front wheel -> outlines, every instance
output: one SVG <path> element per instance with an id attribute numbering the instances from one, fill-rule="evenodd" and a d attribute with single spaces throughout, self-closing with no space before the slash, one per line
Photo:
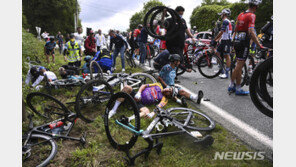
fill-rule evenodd
<path id="1" fill-rule="evenodd" d="M 135 134 L 140 131 L 140 121 L 139 110 L 137 105 L 133 98 L 129 94 L 122 92 L 120 92 L 113 95 L 109 101 L 105 110 L 104 120 L 105 130 L 109 141 L 113 148 L 123 151 L 123 150 L 127 150 L 133 147 L 137 140 L 139 134 Z M 117 101 L 122 101 L 121 102 L 117 109 L 114 107 Z M 111 112 L 111 110 L 114 111 L 115 112 Z M 132 115 L 134 118 L 132 119 Z"/>
<path id="2" fill-rule="evenodd" d="M 57 153 L 57 145 L 56 143 L 51 137 L 39 134 L 32 134 L 27 141 L 27 136 L 23 136 L 22 141 L 22 164 L 24 167 L 29 166 L 27 167 L 35 166 L 42 167 L 47 166 Z"/>
<path id="3" fill-rule="evenodd" d="M 221 59 L 217 56 L 213 54 L 205 54 L 199 58 L 196 64 L 199 71 L 201 75 L 207 78 L 214 78 L 218 76 L 221 72 L 223 67 Z"/>
<path id="4" fill-rule="evenodd" d="M 215 127 L 215 123 L 211 118 L 204 114 L 195 110 L 189 108 L 175 107 L 177 108 L 172 108 L 168 109 L 168 112 L 170 112 L 170 115 L 177 121 L 183 124 L 189 119 L 189 121 L 187 125 L 184 127 L 194 130 L 209 131 L 214 129 Z"/>

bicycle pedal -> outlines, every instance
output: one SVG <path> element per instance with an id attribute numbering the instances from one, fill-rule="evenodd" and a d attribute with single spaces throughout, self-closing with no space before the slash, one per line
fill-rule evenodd
<path id="1" fill-rule="evenodd" d="M 189 133 L 196 138 L 200 138 L 203 137 L 201 133 L 198 131 L 193 131 Z"/>

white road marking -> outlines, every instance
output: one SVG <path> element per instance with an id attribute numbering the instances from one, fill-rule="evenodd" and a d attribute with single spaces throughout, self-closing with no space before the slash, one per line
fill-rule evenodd
<path id="1" fill-rule="evenodd" d="M 239 128 L 246 133 L 261 143 L 265 145 L 273 150 L 273 140 L 269 137 L 265 135 L 264 134 L 253 127 L 247 124 L 246 123 L 230 114 L 226 111 L 218 107 L 212 103 L 208 101 L 203 101 L 202 99 L 201 104 L 202 105 L 219 115 L 222 118 L 235 126 Z M 188 92 L 192 94 L 193 94 L 197 95 L 182 85 L 176 84 L 176 86 L 180 86 L 181 87 Z M 154 69 L 149 67 L 143 66 L 145 67 L 141 67 L 145 70 L 149 70 Z M 138 61 L 135 62 L 138 64 Z"/>
<path id="2" fill-rule="evenodd" d="M 269 137 L 265 135 L 261 132 L 249 125 L 237 118 L 230 114 L 224 110 L 218 107 L 212 103 L 208 101 L 203 101 L 202 99 L 201 104 L 202 105 L 214 112 L 224 119 L 231 123 L 235 126 L 239 128 L 258 141 L 272 149 L 273 149 L 273 140 Z M 181 85 L 177 84 L 176 85 L 181 87 L 186 91 L 192 94 L 195 94 L 188 89 Z"/>

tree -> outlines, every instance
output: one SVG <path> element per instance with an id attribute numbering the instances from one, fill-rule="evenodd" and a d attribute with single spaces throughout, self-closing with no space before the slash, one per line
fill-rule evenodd
<path id="1" fill-rule="evenodd" d="M 76 11 L 76 0 L 52 0 L 48 1 L 34 0 L 23 0 L 23 12 L 27 19 L 27 23 L 29 24 L 29 28 L 33 30 L 34 30 L 36 26 L 41 27 L 42 31 L 46 31 L 50 33 L 51 34 L 55 34 L 59 31 L 64 34 L 66 33 L 70 33 L 74 32 L 74 14 Z M 79 20 L 77 25 L 81 26 L 81 20 Z M 80 12 L 80 10 L 79 5 L 78 3 L 78 8 Z M 36 31 L 31 31 L 34 32 L 36 35 Z"/>

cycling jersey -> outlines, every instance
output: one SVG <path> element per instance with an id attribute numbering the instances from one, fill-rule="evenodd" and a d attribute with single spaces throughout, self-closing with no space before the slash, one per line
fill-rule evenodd
<path id="1" fill-rule="evenodd" d="M 138 39 L 141 32 L 139 29 L 135 29 L 133 34 L 134 40 L 138 42 Z"/>
<path id="2" fill-rule="evenodd" d="M 46 41 L 45 48 L 48 50 L 53 50 L 55 48 L 56 44 L 56 42 L 52 42 L 48 41 L 47 43 Z"/>
<path id="3" fill-rule="evenodd" d="M 161 92 L 163 88 L 160 83 L 154 83 L 152 84 L 148 84 L 146 88 L 141 92 L 141 100 L 142 104 L 147 105 L 153 104 L 160 101 L 160 107 L 162 107 L 166 105 L 168 101 L 165 97 L 166 96 L 163 96 Z"/>
<path id="4" fill-rule="evenodd" d="M 164 66 L 161 70 L 159 74 L 159 76 L 163 79 L 166 84 L 170 86 L 175 84 L 174 79 L 175 81 L 176 73 L 176 67 L 174 68 L 171 67 L 170 64 L 168 64 Z"/>
<path id="5" fill-rule="evenodd" d="M 234 39 L 234 46 L 237 58 L 237 59 L 242 60 L 246 60 L 249 54 L 250 42 L 250 36 L 248 32 L 249 29 L 255 27 L 255 21 L 256 17 L 255 14 L 248 11 L 247 11 L 240 14 L 237 19 L 236 29 L 235 31 L 237 32 Z"/>
<path id="6" fill-rule="evenodd" d="M 223 31 L 223 32 L 221 40 L 230 40 L 231 38 L 232 30 L 232 26 L 229 19 L 225 19 L 222 24 L 221 31 Z"/>

